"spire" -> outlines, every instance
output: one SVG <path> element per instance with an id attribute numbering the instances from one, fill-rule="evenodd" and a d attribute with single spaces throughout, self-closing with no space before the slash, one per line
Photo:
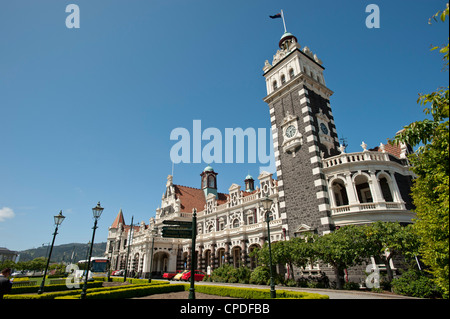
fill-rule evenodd
<path id="1" fill-rule="evenodd" d="M 120 223 L 123 223 L 121 224 L 125 225 L 124 217 L 123 216 L 122 210 L 121 208 L 113 223 L 111 226 L 111 228 L 118 228 Z"/>
<path id="2" fill-rule="evenodd" d="M 254 180 L 252 176 L 248 173 L 244 181 L 245 183 L 245 191 L 248 192 L 253 192 L 254 190 Z"/>
<path id="3" fill-rule="evenodd" d="M 216 197 L 216 199 L 218 195 L 217 192 L 217 179 L 216 175 L 218 175 L 210 165 L 208 165 L 203 171 L 200 175 L 201 177 L 201 188 L 204 192 L 205 198 L 207 197 L 209 193 L 213 193 Z"/>

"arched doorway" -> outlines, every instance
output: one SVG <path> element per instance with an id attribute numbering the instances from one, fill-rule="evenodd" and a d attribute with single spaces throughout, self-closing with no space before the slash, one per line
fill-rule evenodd
<path id="1" fill-rule="evenodd" d="M 237 268 L 241 266 L 241 248 L 240 246 L 236 246 L 232 248 L 232 255 L 233 265 L 236 269 Z"/>
<path id="2" fill-rule="evenodd" d="M 209 249 L 204 251 L 204 267 L 203 271 L 207 272 L 208 267 L 214 268 L 213 267 L 211 264 L 211 250 Z"/>
<path id="3" fill-rule="evenodd" d="M 131 268 L 131 276 L 133 276 L 134 277 L 137 273 L 138 275 L 139 267 L 139 253 L 136 253 L 133 258 Z"/>
<path id="4" fill-rule="evenodd" d="M 225 248 L 221 248 L 217 250 L 217 259 L 218 267 L 222 266 L 225 262 Z"/>
<path id="5" fill-rule="evenodd" d="M 160 251 L 156 253 L 155 253 L 153 257 L 154 258 L 153 262 L 153 266 L 152 273 L 154 273 L 157 275 L 161 275 L 161 277 L 164 272 L 167 272 L 168 268 L 169 256 L 167 252 L 164 252 Z"/>
<path id="6" fill-rule="evenodd" d="M 183 268 L 185 271 L 188 267 L 188 252 L 183 252 L 182 257 Z"/>
<path id="7" fill-rule="evenodd" d="M 248 249 L 249 253 L 250 263 L 250 269 L 254 269 L 258 266 L 257 262 L 258 262 L 256 257 L 254 256 L 252 256 L 252 252 L 256 249 L 260 249 L 261 248 L 260 245 L 256 244 L 252 244 Z"/>

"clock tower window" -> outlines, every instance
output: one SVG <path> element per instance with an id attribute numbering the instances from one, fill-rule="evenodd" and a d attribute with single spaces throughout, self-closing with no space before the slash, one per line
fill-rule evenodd
<path id="1" fill-rule="evenodd" d="M 273 81 L 273 90 L 275 90 L 279 87 L 277 85 L 277 81 L 275 81 L 277 80 Z"/>
<path id="2" fill-rule="evenodd" d="M 294 76 L 294 70 L 292 68 L 289 70 L 289 74 L 291 80 Z"/>

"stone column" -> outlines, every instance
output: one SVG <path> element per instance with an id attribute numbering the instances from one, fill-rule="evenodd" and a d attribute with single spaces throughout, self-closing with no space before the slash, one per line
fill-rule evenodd
<path id="1" fill-rule="evenodd" d="M 369 186 L 371 190 L 373 198 L 373 202 L 376 203 L 385 202 L 381 190 L 378 180 L 375 174 L 375 171 L 371 170 L 369 171 L 370 175 Z"/>
<path id="2" fill-rule="evenodd" d="M 247 250 L 247 240 L 243 239 L 242 241 L 241 239 L 241 265 L 243 266 L 247 266 L 247 255 L 248 257 Z"/>
<path id="3" fill-rule="evenodd" d="M 225 246 L 225 258 L 224 263 L 230 263 L 230 244 L 228 241 Z"/>
<path id="4" fill-rule="evenodd" d="M 215 258 L 216 250 L 216 244 L 212 244 L 211 246 L 210 263 L 211 267 L 211 271 L 215 269 L 216 267 L 215 263 L 216 257 Z"/>

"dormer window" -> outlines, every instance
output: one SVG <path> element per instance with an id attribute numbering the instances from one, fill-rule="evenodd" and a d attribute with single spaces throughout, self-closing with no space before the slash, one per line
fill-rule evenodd
<path id="1" fill-rule="evenodd" d="M 286 80 L 285 76 L 283 75 L 281 75 L 281 83 L 282 85 L 285 84 Z"/>

